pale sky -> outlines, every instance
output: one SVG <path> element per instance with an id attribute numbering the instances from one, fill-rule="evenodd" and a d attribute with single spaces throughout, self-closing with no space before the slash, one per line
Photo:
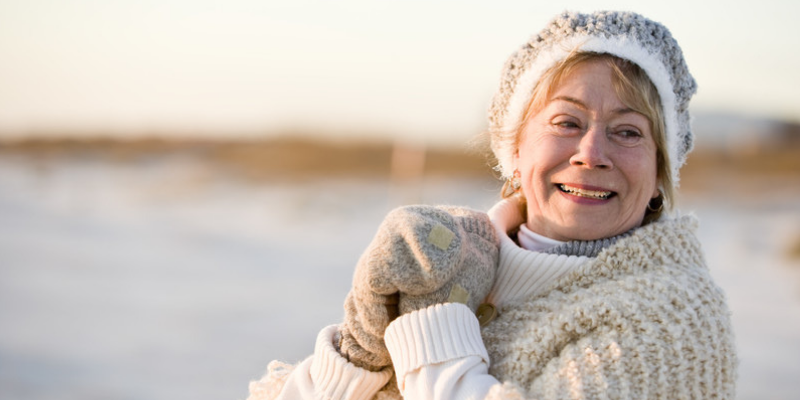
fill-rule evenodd
<path id="1" fill-rule="evenodd" d="M 0 0 L 0 136 L 15 136 L 41 132 L 108 132 L 119 135 L 177 132 L 206 134 L 257 133 L 296 129 L 342 134 L 346 132 L 381 133 L 431 142 L 469 139 L 485 127 L 485 111 L 498 82 L 500 70 L 506 57 L 562 10 L 626 9 L 638 12 L 667 25 L 683 48 L 689 67 L 701 87 L 691 106 L 695 112 L 717 111 L 800 121 L 800 45 L 796 20 L 800 12 L 799 1 L 572 1 L 408 1 L 124 0 Z"/>

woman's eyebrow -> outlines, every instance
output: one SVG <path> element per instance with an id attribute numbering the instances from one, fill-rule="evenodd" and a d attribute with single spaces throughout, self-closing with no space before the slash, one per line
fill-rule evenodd
<path id="1" fill-rule="evenodd" d="M 559 96 L 551 99 L 551 103 L 553 101 L 559 100 L 571 103 L 575 105 L 584 110 L 588 109 L 588 107 L 585 103 L 578 99 L 572 97 L 566 96 Z M 614 114 L 620 114 L 639 113 L 639 112 L 629 107 L 621 107 L 610 111 Z"/>
<path id="2" fill-rule="evenodd" d="M 628 107 L 624 107 L 613 110 L 612 111 L 613 114 L 621 115 L 630 114 L 635 114 L 644 115 L 637 111 Z"/>
<path id="3" fill-rule="evenodd" d="M 584 109 L 588 109 L 588 108 L 585 103 L 575 98 L 567 96 L 559 96 L 552 98 L 550 101 L 552 102 L 558 100 L 569 102 L 574 104 L 580 108 Z"/>

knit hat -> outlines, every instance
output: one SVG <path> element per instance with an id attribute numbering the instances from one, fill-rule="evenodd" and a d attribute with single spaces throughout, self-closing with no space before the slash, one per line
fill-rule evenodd
<path id="1" fill-rule="evenodd" d="M 504 177 L 509 178 L 514 174 L 513 157 L 516 151 L 517 133 L 537 83 L 545 72 L 574 52 L 607 53 L 636 63 L 645 72 L 657 89 L 661 100 L 666 128 L 666 143 L 671 169 L 672 180 L 677 187 L 679 177 L 678 172 L 693 144 L 688 105 L 690 98 L 696 91 L 696 82 L 689 72 L 678 43 L 663 25 L 631 12 L 600 11 L 590 14 L 566 12 L 556 17 L 538 34 L 534 36 L 507 60 L 502 73 L 500 86 L 489 109 L 489 120 L 491 136 L 491 147 L 499 163 L 498 168 Z"/>

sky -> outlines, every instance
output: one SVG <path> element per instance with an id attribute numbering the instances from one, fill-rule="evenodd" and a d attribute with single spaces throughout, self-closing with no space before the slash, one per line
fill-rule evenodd
<path id="1" fill-rule="evenodd" d="M 468 139 L 486 127 L 486 111 L 505 59 L 555 15 L 565 10 L 621 9 L 639 12 L 666 25 L 682 47 L 690 69 L 700 85 L 692 104 L 693 113 L 719 112 L 800 122 L 800 51 L 795 20 L 800 13 L 800 1 L 584 1 L 562 2 L 528 1 L 407 1 L 127 0 L 0 0 L 0 138 L 48 134 L 167 135 L 261 135 L 287 131 L 321 132 L 330 135 L 389 135 L 400 139 L 430 142 Z"/>

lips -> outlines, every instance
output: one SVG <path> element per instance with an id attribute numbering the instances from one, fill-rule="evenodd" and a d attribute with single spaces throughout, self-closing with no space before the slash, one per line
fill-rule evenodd
<path id="1" fill-rule="evenodd" d="M 561 191 L 565 193 L 580 197 L 589 198 L 589 199 L 606 200 L 616 195 L 616 192 L 611 191 L 597 190 L 593 190 L 572 186 L 565 184 L 557 184 L 556 187 Z"/>

